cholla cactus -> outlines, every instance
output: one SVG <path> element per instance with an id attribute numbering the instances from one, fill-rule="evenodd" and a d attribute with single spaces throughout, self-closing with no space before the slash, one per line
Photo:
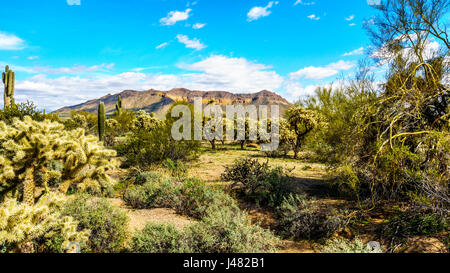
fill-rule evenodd
<path id="1" fill-rule="evenodd" d="M 63 167 L 62 178 L 64 182 L 60 185 L 60 191 L 66 193 L 70 185 L 75 184 L 82 190 L 87 187 L 104 188 L 107 184 L 112 182 L 106 172 L 111 169 L 115 168 L 118 163 L 110 159 L 117 154 L 112 150 L 105 149 L 95 136 L 85 136 L 83 130 L 79 129 L 74 131 L 68 132 L 61 157 L 63 160 Z"/>
<path id="2" fill-rule="evenodd" d="M 7 245 L 15 251 L 22 252 L 34 252 L 34 241 L 40 239 L 52 238 L 56 236 L 62 236 L 63 240 L 62 248 L 64 249 L 68 246 L 70 242 L 86 243 L 91 231 L 85 230 L 81 232 L 77 231 L 78 223 L 71 217 L 62 217 L 58 211 L 65 200 L 56 194 L 51 193 L 42 197 L 35 205 L 31 206 L 25 203 L 18 203 L 16 199 L 8 199 L 0 205 L 0 243 Z"/>
<path id="3" fill-rule="evenodd" d="M 115 119 L 110 118 L 112 119 L 107 119 L 105 122 L 105 127 L 109 130 L 116 130 L 120 128 L 120 126 L 119 122 Z"/>
<path id="4" fill-rule="evenodd" d="M 150 114 L 143 110 L 139 110 L 137 114 L 136 118 L 133 123 L 133 129 L 140 129 L 149 131 L 153 129 L 159 125 L 161 121 Z"/>
<path id="5" fill-rule="evenodd" d="M 294 152 L 294 158 L 298 159 L 298 153 L 302 144 L 302 143 L 305 138 L 311 131 L 317 127 L 323 126 L 322 119 L 318 113 L 312 110 L 308 110 L 298 105 L 294 105 L 287 110 L 286 113 L 287 120 L 296 136 L 295 144 L 293 148 Z"/>
<path id="6" fill-rule="evenodd" d="M 0 197 L 6 193 L 13 191 L 23 185 L 23 201 L 32 206 L 35 201 L 36 186 L 43 186 L 48 193 L 47 182 L 55 178 L 61 178 L 63 182 L 60 187 L 61 191 L 65 193 L 71 184 L 92 183 L 92 179 L 98 182 L 109 181 L 105 171 L 115 166 L 109 158 L 115 155 L 115 151 L 105 150 L 96 137 L 86 136 L 83 129 L 79 129 L 72 131 L 65 131 L 62 124 L 46 120 L 42 122 L 34 121 L 28 115 L 22 121 L 16 118 L 10 126 L 0 121 Z M 58 172 L 47 167 L 51 161 L 59 161 L 63 163 L 63 169 Z"/>

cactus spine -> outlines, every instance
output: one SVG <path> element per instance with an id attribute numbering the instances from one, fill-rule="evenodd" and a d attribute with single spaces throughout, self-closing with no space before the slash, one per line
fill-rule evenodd
<path id="1" fill-rule="evenodd" d="M 105 119 L 106 121 L 105 112 L 105 106 L 103 102 L 101 102 L 98 107 L 98 128 L 99 140 L 102 141 L 105 133 Z"/>
<path id="2" fill-rule="evenodd" d="M 119 116 L 122 114 L 122 100 L 119 94 L 118 99 L 118 101 L 116 105 L 115 104 L 116 111 L 116 115 Z"/>
<path id="3" fill-rule="evenodd" d="M 6 108 L 10 107 L 12 101 L 14 104 L 13 95 L 14 97 L 15 83 L 15 74 L 11 69 L 10 71 L 9 66 L 5 66 L 5 72 L 2 73 L 2 80 L 4 84 L 4 108 Z"/>

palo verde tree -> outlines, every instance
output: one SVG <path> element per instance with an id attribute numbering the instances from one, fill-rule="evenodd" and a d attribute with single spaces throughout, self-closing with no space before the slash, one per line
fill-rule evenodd
<path id="1" fill-rule="evenodd" d="M 95 136 L 86 136 L 83 129 L 68 131 L 64 130 L 64 125 L 46 120 L 42 122 L 34 121 L 27 115 L 23 121 L 16 118 L 10 126 L 0 121 L 0 199 L 7 195 L 22 196 L 22 200 L 30 206 L 34 205 L 36 199 L 50 190 L 48 182 L 54 179 L 60 179 L 59 190 L 65 194 L 71 185 L 77 184 L 80 189 L 91 188 L 103 189 L 111 181 L 105 172 L 114 167 L 114 163 L 111 159 L 115 152 L 104 148 Z M 61 170 L 56 170 L 50 166 L 52 162 L 59 162 L 62 166 Z"/>
<path id="2" fill-rule="evenodd" d="M 295 135 L 295 139 L 293 147 L 294 155 L 295 160 L 298 158 L 298 154 L 304 139 L 319 123 L 319 119 L 318 115 L 315 111 L 309 110 L 297 105 L 295 105 L 287 109 L 285 114 L 287 121 Z"/>
<path id="3" fill-rule="evenodd" d="M 377 196 L 382 199 L 413 197 L 414 200 L 427 200 L 423 203 L 448 214 L 450 203 L 448 192 L 450 178 L 448 150 L 450 146 L 448 129 L 449 121 L 449 83 L 448 78 L 449 64 L 448 59 L 450 47 L 444 21 L 450 2 L 445 0 L 391 0 L 382 2 L 374 7 L 379 11 L 379 15 L 366 25 L 373 40 L 373 54 L 377 63 L 387 64 L 389 68 L 386 81 L 382 86 L 378 97 L 375 101 L 364 106 L 357 117 L 359 125 L 354 133 L 362 137 L 354 144 L 359 151 L 358 160 L 354 165 L 358 180 L 370 188 L 372 197 Z"/>

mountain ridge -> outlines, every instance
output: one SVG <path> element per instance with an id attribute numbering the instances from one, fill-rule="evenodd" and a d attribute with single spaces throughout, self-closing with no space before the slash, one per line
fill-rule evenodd
<path id="1" fill-rule="evenodd" d="M 192 103 L 195 97 L 201 97 L 204 102 L 212 102 L 220 106 L 241 104 L 246 105 L 271 105 L 275 104 L 280 106 L 280 112 L 284 112 L 291 104 L 286 99 L 275 93 L 267 90 L 263 90 L 255 93 L 237 94 L 225 91 L 209 91 L 191 90 L 184 88 L 176 88 L 166 91 L 162 91 L 151 89 L 143 91 L 129 90 L 125 90 L 119 93 L 114 94 L 110 94 L 75 105 L 63 107 L 53 112 L 61 115 L 68 114 L 72 111 L 85 111 L 95 113 L 100 102 L 104 102 L 106 113 L 111 115 L 114 111 L 118 96 L 121 96 L 124 108 L 135 111 L 144 110 L 149 112 L 153 112 L 158 116 L 163 116 L 167 111 L 173 102 L 181 100 Z"/>

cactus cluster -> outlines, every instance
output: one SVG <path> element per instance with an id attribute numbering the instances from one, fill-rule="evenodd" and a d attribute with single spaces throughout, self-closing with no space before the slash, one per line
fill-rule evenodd
<path id="1" fill-rule="evenodd" d="M 105 149 L 95 136 L 86 136 L 83 128 L 71 131 L 64 130 L 64 125 L 46 120 L 42 122 L 34 121 L 27 115 L 23 121 L 16 118 L 10 126 L 0 121 L 0 197 L 10 194 L 17 193 L 20 188 L 23 192 L 23 201 L 29 205 L 33 205 L 41 192 L 49 192 L 48 182 L 57 179 L 63 182 L 58 185 L 61 192 L 66 193 L 70 185 L 76 185 L 82 190 L 87 187 L 101 190 L 107 187 L 110 181 L 106 171 L 116 166 L 111 158 L 116 155 L 114 151 Z M 55 170 L 49 167 L 49 163 L 57 161 L 62 164 L 62 170 Z"/>
<path id="2" fill-rule="evenodd" d="M 9 66 L 6 66 L 5 70 L 6 71 L 2 73 L 2 79 L 4 86 L 4 108 L 6 108 L 10 107 L 11 103 L 14 103 L 14 97 L 13 99 L 15 87 L 15 74 L 11 69 L 10 71 Z"/>
<path id="3" fill-rule="evenodd" d="M 64 250 L 72 242 L 76 242 L 82 245 L 87 242 L 90 234 L 89 230 L 78 231 L 78 222 L 74 221 L 72 217 L 63 217 L 59 211 L 65 199 L 52 192 L 42 197 L 35 205 L 31 206 L 25 203 L 18 203 L 16 199 L 8 199 L 0 205 L 0 244 L 6 245 L 12 252 L 30 253 L 35 252 L 36 247 L 35 242 L 48 238 L 53 238 L 57 236 L 61 238 L 63 242 L 61 246 Z"/>
<path id="4" fill-rule="evenodd" d="M 155 118 L 153 113 L 150 114 L 143 110 L 141 110 L 137 112 L 136 118 L 133 122 L 132 128 L 136 130 L 143 130 L 150 131 L 156 128 L 161 124 L 161 120 Z"/>
<path id="5" fill-rule="evenodd" d="M 106 118 L 105 113 L 105 106 L 103 102 L 101 102 L 98 107 L 98 132 L 99 140 L 102 141 L 104 137 L 105 133 L 105 122 Z"/>

